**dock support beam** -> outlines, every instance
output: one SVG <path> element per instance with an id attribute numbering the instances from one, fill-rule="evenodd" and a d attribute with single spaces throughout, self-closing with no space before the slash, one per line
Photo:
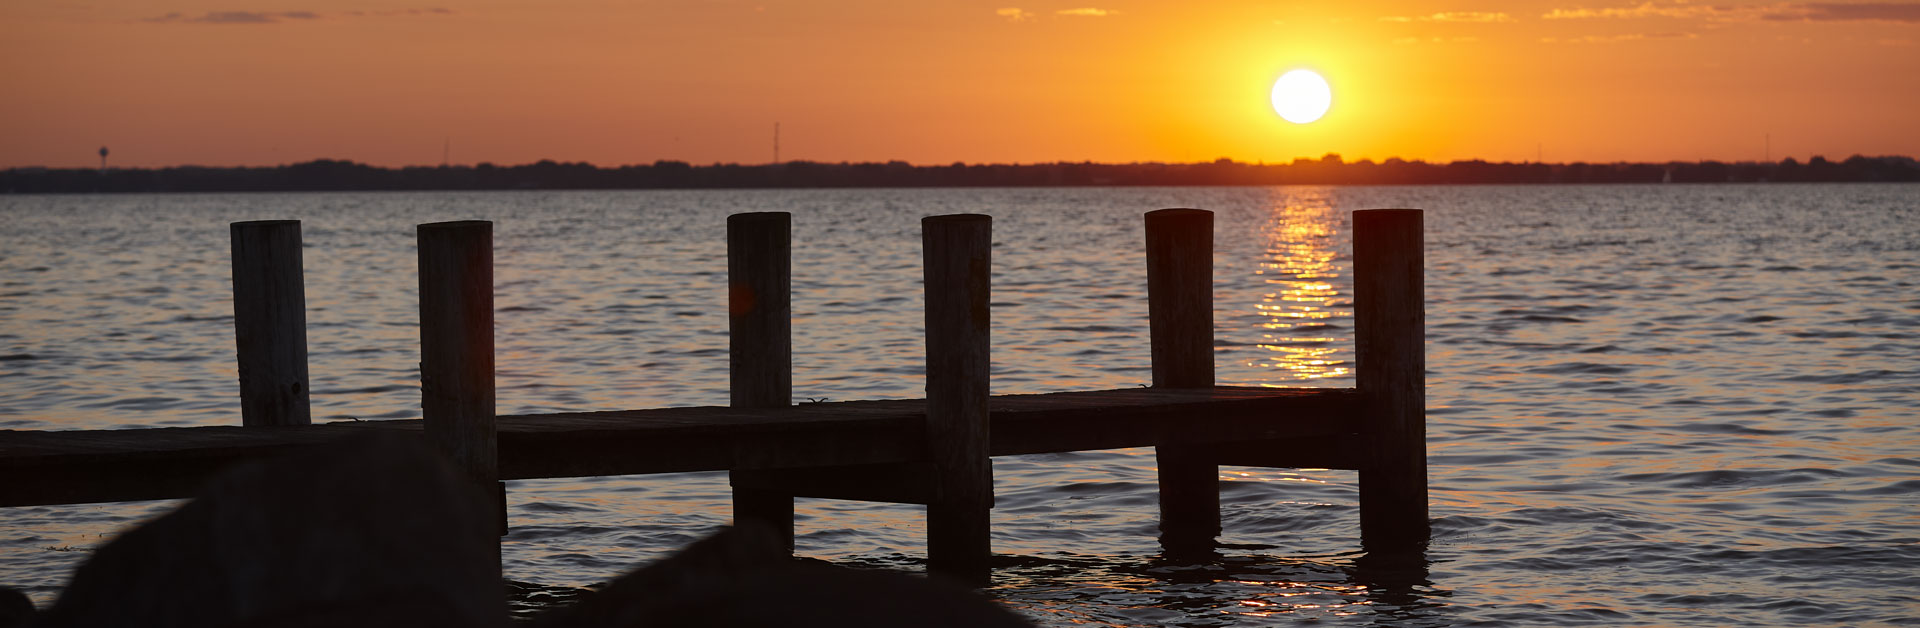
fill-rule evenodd
<path id="1" fill-rule="evenodd" d="M 1213 238 L 1213 213 L 1203 209 L 1161 209 L 1146 214 L 1145 223 L 1152 372 L 1152 385 L 1157 388 L 1205 388 L 1214 386 L 1212 270 Z M 1189 554 L 1210 552 L 1220 531 L 1218 466 L 1203 446 L 1169 443 L 1156 448 L 1160 496 L 1162 545 L 1168 553 Z"/>
<path id="2" fill-rule="evenodd" d="M 730 403 L 733 408 L 778 408 L 792 405 L 792 383 L 790 214 L 785 212 L 761 212 L 730 215 L 727 221 Z M 767 486 L 773 471 L 730 471 L 735 522 L 757 521 L 782 535 L 789 550 L 793 549 L 794 521 L 794 495 Z"/>
<path id="3" fill-rule="evenodd" d="M 1353 215 L 1357 387 L 1361 395 L 1370 456 L 1359 473 L 1362 543 L 1369 553 L 1414 551 L 1420 549 L 1429 536 L 1425 440 L 1424 391 L 1424 269 L 1422 211 L 1408 209 L 1357 210 Z"/>
<path id="4" fill-rule="evenodd" d="M 307 425 L 311 423 L 302 255 L 301 222 L 292 220 L 237 222 L 230 224 L 235 323 L 243 426 Z"/>
<path id="5" fill-rule="evenodd" d="M 991 217 L 985 215 L 962 214 L 927 217 L 922 220 L 927 348 L 927 442 L 933 470 L 932 489 L 927 511 L 929 571 L 981 585 L 990 579 L 990 510 L 993 504 L 992 468 L 989 454 L 988 409 L 990 365 L 990 333 Z"/>
<path id="6" fill-rule="evenodd" d="M 485 221 L 455 221 L 420 225 L 417 230 L 419 269 L 422 411 L 426 439 L 498 504 L 500 531 L 506 533 L 504 484 L 499 479 L 495 425 L 495 382 L 492 223 Z"/>

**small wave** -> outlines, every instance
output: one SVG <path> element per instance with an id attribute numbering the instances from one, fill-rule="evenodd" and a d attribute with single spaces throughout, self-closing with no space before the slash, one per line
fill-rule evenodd
<path id="1" fill-rule="evenodd" d="M 1850 373 L 1827 375 L 1801 375 L 1782 377 L 1780 381 L 1831 384 L 1855 384 L 1884 379 L 1901 378 L 1911 375 L 1905 372 L 1880 369 L 1875 369 Z"/>
<path id="2" fill-rule="evenodd" d="M 1628 373 L 1634 371 L 1633 367 L 1582 362 L 1568 362 L 1526 369 L 1527 372 L 1551 374 L 1592 374 L 1615 375 Z"/>
<path id="3" fill-rule="evenodd" d="M 1696 433 L 1738 435 L 1794 435 L 1794 431 L 1771 430 L 1751 427 L 1746 425 L 1735 423 L 1682 423 L 1671 427 L 1681 431 Z M 1725 413 L 1735 415 L 1773 413 L 1759 410 L 1737 411 Z"/>
<path id="4" fill-rule="evenodd" d="M 6 355 L 0 355 L 0 362 L 15 361 L 26 361 L 40 359 L 31 354 L 8 354 Z"/>
<path id="5" fill-rule="evenodd" d="M 1903 495 L 1920 493 L 1920 480 L 1906 480 L 1891 483 L 1880 487 L 1855 491 L 1857 494 L 1868 495 Z"/>

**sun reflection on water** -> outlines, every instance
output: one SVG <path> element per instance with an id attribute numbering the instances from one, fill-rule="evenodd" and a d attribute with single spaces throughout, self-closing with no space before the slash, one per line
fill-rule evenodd
<path id="1" fill-rule="evenodd" d="M 1278 371 L 1280 380 L 1310 380 L 1348 376 L 1352 370 L 1346 348 L 1334 345 L 1351 316 L 1351 297 L 1336 287 L 1348 269 L 1337 253 L 1341 225 L 1339 213 L 1332 207 L 1327 188 L 1290 189 L 1277 190 L 1271 211 L 1262 227 L 1265 250 L 1257 274 L 1269 289 L 1254 306 L 1260 317 L 1261 339 L 1257 346 L 1264 352 L 1248 366 Z"/>

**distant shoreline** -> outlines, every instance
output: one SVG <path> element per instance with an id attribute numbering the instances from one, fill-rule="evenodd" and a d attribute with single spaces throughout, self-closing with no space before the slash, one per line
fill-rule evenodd
<path id="1" fill-rule="evenodd" d="M 1467 161 L 1440 163 L 1398 160 L 1345 162 L 1336 154 L 1316 160 L 1302 159 L 1286 164 L 1249 164 L 1222 159 L 1213 162 L 1101 164 L 1093 163 L 911 165 L 905 162 L 736 164 L 695 165 L 676 161 L 603 168 L 584 163 L 541 162 L 514 166 L 492 165 L 387 168 L 327 159 L 271 167 L 59 168 L 22 167 L 0 171 L 0 193 L 93 193 L 555 190 L 614 189 L 745 189 L 824 188 L 1178 186 L 1522 184 L 1838 182 L 1920 182 L 1920 162 L 1906 156 L 1853 157 L 1833 162 L 1817 156 L 1803 163 L 1791 159 L 1775 162 L 1566 163 L 1562 164 Z"/>

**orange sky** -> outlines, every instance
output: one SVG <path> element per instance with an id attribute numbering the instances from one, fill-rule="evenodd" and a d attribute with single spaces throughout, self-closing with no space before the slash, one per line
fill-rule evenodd
<path id="1" fill-rule="evenodd" d="M 1773 156 L 1920 154 L 1920 2 L 1877 3 L 1518 0 L 1401 1 L 837 0 L 420 0 L 421 4 L 322 0 L 96 0 L 83 6 L 52 0 L 9 0 L 0 9 L 0 166 L 95 166 L 104 143 L 115 166 L 269 165 L 332 157 L 380 165 L 438 165 L 449 139 L 453 163 L 523 164 L 543 158 L 608 166 L 675 159 L 698 163 L 771 161 L 773 125 L 780 122 L 783 160 L 951 162 L 1289 160 L 1332 152 L 1359 158 L 1586 161 L 1753 160 Z M 1322 121 L 1300 126 L 1280 120 L 1267 103 L 1271 81 L 1297 66 L 1318 69 L 1334 87 L 1334 107 Z"/>

